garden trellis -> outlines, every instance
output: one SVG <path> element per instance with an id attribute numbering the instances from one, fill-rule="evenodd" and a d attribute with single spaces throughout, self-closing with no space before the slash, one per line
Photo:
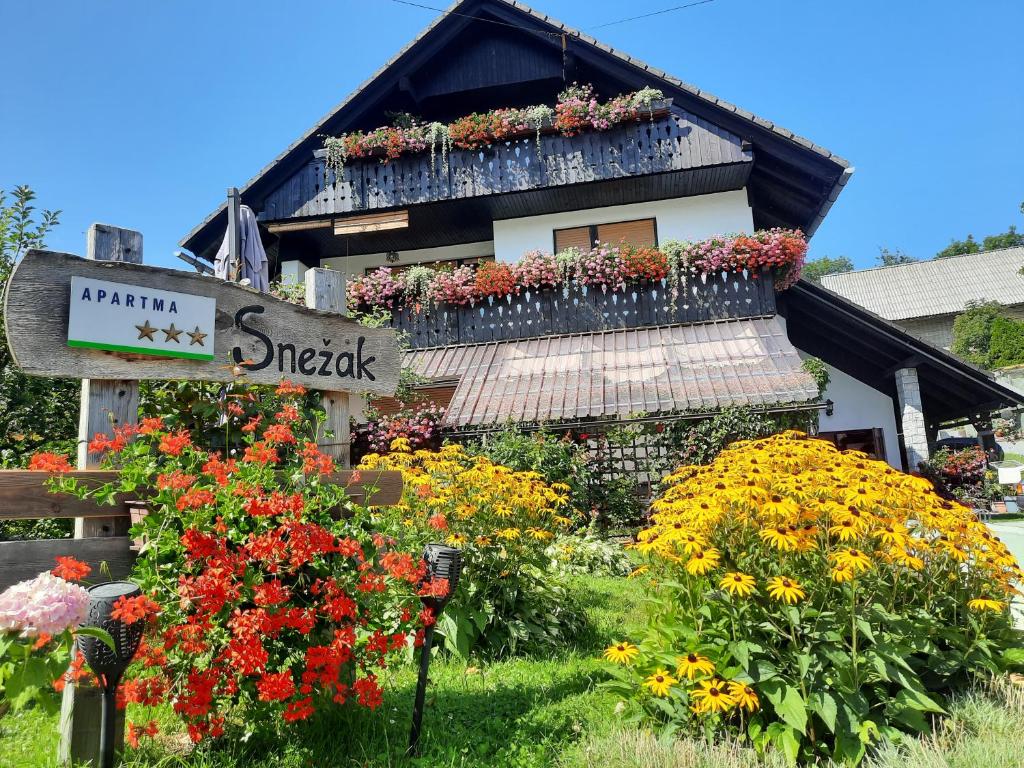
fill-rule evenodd
<path id="1" fill-rule="evenodd" d="M 274 385 L 285 379 L 322 392 L 327 418 L 321 446 L 347 466 L 349 394 L 392 394 L 397 384 L 401 358 L 393 330 L 366 328 L 343 315 L 344 299 L 341 282 L 327 270 L 310 270 L 306 280 L 307 307 L 301 307 L 236 284 L 176 270 L 142 266 L 142 234 L 97 223 L 89 227 L 86 258 L 32 249 L 15 268 L 5 292 L 5 322 L 13 360 L 26 374 L 83 379 L 79 432 L 78 471 L 70 475 L 98 485 L 115 480 L 116 472 L 98 469 L 98 458 L 88 453 L 87 443 L 96 433 L 112 436 L 115 427 L 138 422 L 138 381 L 143 379 L 216 381 Z M 44 472 L 0 471 L 0 519 L 75 518 L 75 539 L 0 542 L 0 590 L 52 567 L 56 556 L 72 556 L 119 578 L 129 575 L 135 556 L 128 533 L 132 499 L 119 497 L 112 507 L 49 492 Z M 95 756 L 98 737 L 98 698 L 70 685 L 65 688 L 61 722 L 60 762 L 88 760 Z M 394 504 L 401 498 L 401 472 L 336 472 L 326 481 L 345 486 L 352 500 L 368 505 Z"/>

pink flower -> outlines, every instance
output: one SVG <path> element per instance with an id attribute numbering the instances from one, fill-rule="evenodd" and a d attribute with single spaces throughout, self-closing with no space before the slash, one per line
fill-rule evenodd
<path id="1" fill-rule="evenodd" d="M 45 571 L 34 579 L 21 582 L 0 593 L 0 631 L 17 632 L 23 637 L 33 637 L 45 634 L 55 636 L 80 625 L 87 615 L 89 596 L 85 589 L 55 576 Z"/>

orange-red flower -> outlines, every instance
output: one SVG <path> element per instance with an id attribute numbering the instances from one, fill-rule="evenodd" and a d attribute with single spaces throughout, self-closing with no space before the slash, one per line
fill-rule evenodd
<path id="1" fill-rule="evenodd" d="M 118 620 L 128 625 L 134 624 L 136 621 L 145 620 L 159 612 L 159 605 L 146 595 L 139 595 L 134 597 L 122 596 L 115 602 L 111 616 L 114 620 Z"/>
<path id="2" fill-rule="evenodd" d="M 161 438 L 158 448 L 161 452 L 174 456 L 179 456 L 184 449 L 191 446 L 190 433 L 186 430 L 179 430 L 178 432 L 165 434 Z"/>
<path id="3" fill-rule="evenodd" d="M 53 575 L 68 581 L 78 581 L 89 575 L 92 570 L 91 566 L 70 556 L 56 556 L 57 566 L 50 571 Z"/>
<path id="4" fill-rule="evenodd" d="M 55 472 L 61 473 L 72 471 L 73 467 L 70 464 L 67 456 L 51 452 L 40 452 L 33 455 L 30 459 L 28 470 L 38 471 Z"/>

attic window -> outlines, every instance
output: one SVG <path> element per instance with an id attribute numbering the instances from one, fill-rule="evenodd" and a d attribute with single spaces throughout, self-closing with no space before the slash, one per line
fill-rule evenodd
<path id="1" fill-rule="evenodd" d="M 586 252 L 598 242 L 616 245 L 623 243 L 638 247 L 657 246 L 656 219 L 650 218 L 620 222 L 560 229 L 554 230 L 554 247 L 556 253 L 572 247 Z"/>

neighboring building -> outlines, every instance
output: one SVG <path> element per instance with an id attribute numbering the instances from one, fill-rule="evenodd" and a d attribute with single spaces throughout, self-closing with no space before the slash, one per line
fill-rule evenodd
<path id="1" fill-rule="evenodd" d="M 902 328 L 914 336 L 938 347 L 949 349 L 951 345 L 953 322 L 957 314 L 963 312 L 969 302 L 995 301 L 1005 306 L 1008 315 L 1024 320 L 1024 276 L 1019 272 L 1024 265 L 1024 246 L 823 276 L 822 285 Z"/>
<path id="2" fill-rule="evenodd" d="M 462 0 L 242 188 L 242 201 L 256 211 L 277 272 L 298 279 L 309 267 L 329 267 L 357 277 L 378 266 L 517 260 L 525 251 L 621 240 L 640 245 L 776 227 L 800 228 L 811 237 L 853 173 L 848 163 L 822 147 L 532 10 L 508 0 Z M 470 434 L 496 429 L 510 420 L 592 432 L 625 421 L 692 419 L 734 404 L 770 411 L 821 410 L 821 430 L 845 446 L 866 448 L 897 466 L 916 466 L 941 423 L 987 418 L 992 410 L 1020 402 L 1017 396 L 982 373 L 822 288 L 803 282 L 777 294 L 770 274 L 698 280 L 677 303 L 669 302 L 661 286 L 633 287 L 619 293 L 562 289 L 469 307 L 394 312 L 394 323 L 409 332 L 413 348 L 406 361 L 431 381 L 424 389 L 448 406 L 445 426 Z M 322 137 L 387 125 L 390 113 L 411 112 L 426 120 L 447 121 L 493 108 L 555 103 L 556 94 L 572 82 L 591 83 L 605 98 L 653 86 L 669 100 L 647 119 L 598 132 L 517 137 L 479 150 L 454 150 L 445 160 L 426 151 L 383 162 L 377 158 L 348 159 L 340 172 L 326 167 Z M 226 210 L 222 205 L 181 242 L 198 257 L 211 261 L 226 229 Z M 822 397 L 800 362 L 812 354 L 828 364 L 832 382 Z"/>

